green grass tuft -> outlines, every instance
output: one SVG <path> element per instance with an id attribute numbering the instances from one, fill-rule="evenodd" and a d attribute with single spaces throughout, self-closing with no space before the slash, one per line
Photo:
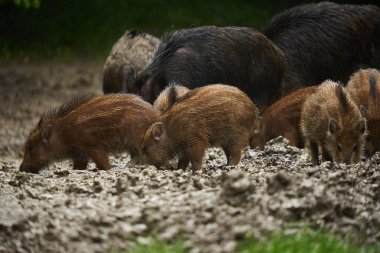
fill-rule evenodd
<path id="1" fill-rule="evenodd" d="M 149 244 L 145 245 L 146 244 L 137 243 L 134 247 L 124 253 L 184 253 L 185 251 L 183 243 L 180 241 L 178 241 L 173 244 L 166 244 L 156 239 L 152 239 Z"/>
<path id="2" fill-rule="evenodd" d="M 249 238 L 245 239 L 240 248 L 239 253 L 254 253 L 258 252 L 263 253 L 371 253 L 380 252 L 380 247 L 361 247 L 347 243 L 335 236 L 322 231 L 317 231 L 305 230 L 299 233 L 291 235 L 282 234 L 276 235 L 264 241 L 259 241 Z"/>

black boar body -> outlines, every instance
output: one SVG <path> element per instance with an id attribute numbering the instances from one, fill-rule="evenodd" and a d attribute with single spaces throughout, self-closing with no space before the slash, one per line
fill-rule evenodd
<path id="1" fill-rule="evenodd" d="M 137 93 L 148 101 L 152 103 L 162 90 L 170 83 L 177 83 L 191 89 L 215 83 L 222 83 L 236 86 L 246 93 L 255 103 L 262 110 L 281 96 L 281 88 L 285 67 L 285 59 L 281 51 L 262 34 L 251 28 L 237 27 L 221 27 L 207 26 L 198 28 L 179 30 L 174 32 L 163 38 L 151 60 L 150 64 L 138 75 L 135 83 L 127 88 L 127 92 Z"/>
<path id="2" fill-rule="evenodd" d="M 380 68 L 380 8 L 373 5 L 354 5 L 324 2 L 316 4 L 309 4 L 297 6 L 274 16 L 265 32 L 266 36 L 284 52 L 287 63 L 286 84 L 284 88 L 284 95 L 296 89 L 307 86 L 317 85 L 327 79 L 346 83 L 352 73 L 363 67 Z"/>

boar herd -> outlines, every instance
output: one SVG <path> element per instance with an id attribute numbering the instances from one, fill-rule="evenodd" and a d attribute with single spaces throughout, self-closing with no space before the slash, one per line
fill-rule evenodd
<path id="1" fill-rule="evenodd" d="M 248 27 L 221 27 L 209 26 L 178 30 L 164 36 L 161 41 L 147 34 L 139 32 L 127 32 L 115 45 L 104 67 L 103 86 L 104 96 L 89 96 L 78 98 L 44 114 L 26 142 L 20 171 L 36 173 L 51 162 L 61 159 L 72 159 L 74 169 L 85 169 L 91 159 L 101 171 L 110 169 L 108 155 L 127 151 L 132 156 L 128 166 L 136 164 L 150 164 L 157 167 L 166 166 L 170 160 L 178 158 L 178 169 L 186 169 L 190 163 L 193 171 L 201 170 L 202 160 L 207 147 L 221 147 L 226 155 L 228 165 L 239 164 L 244 147 L 263 148 L 266 142 L 281 135 L 289 140 L 289 144 L 309 150 L 313 165 L 318 165 L 321 160 L 349 164 L 360 162 L 364 153 L 371 155 L 380 150 L 380 71 L 380 12 L 380 8 L 372 5 L 353 5 L 324 2 L 297 6 L 275 16 L 263 33 Z"/>

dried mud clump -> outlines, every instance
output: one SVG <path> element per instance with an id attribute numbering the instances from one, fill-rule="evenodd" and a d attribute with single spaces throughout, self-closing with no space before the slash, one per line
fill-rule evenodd
<path id="1" fill-rule="evenodd" d="M 47 71 L 48 68 L 42 66 L 30 72 L 33 80 L 52 80 L 40 87 L 34 82 L 28 83 L 26 78 L 15 78 L 19 76 L 26 76 L 22 66 L 14 67 L 19 72 L 12 72 L 12 68 L 3 68 L 0 73 L 10 78 L 4 79 L 7 84 L 0 93 L 3 103 L 0 120 L 0 252 L 106 252 L 129 248 L 136 240 L 147 242 L 151 235 L 156 235 L 161 239 L 169 242 L 178 238 L 183 239 L 190 252 L 234 252 L 240 240 L 248 234 L 260 239 L 267 237 L 271 233 L 288 229 L 288 224 L 308 224 L 314 228 L 322 228 L 359 243 L 368 244 L 380 241 L 380 152 L 354 165 L 341 165 L 325 162 L 318 166 L 312 166 L 310 158 L 305 151 L 289 145 L 287 140 L 281 137 L 272 140 L 265 145 L 263 150 L 246 149 L 239 164 L 235 166 L 226 166 L 226 158 L 222 149 L 208 149 L 204 156 L 201 170 L 194 173 L 190 170 L 159 170 L 152 166 L 127 167 L 130 157 L 126 155 L 110 158 L 111 171 L 99 171 L 92 162 L 86 171 L 74 171 L 70 162 L 55 163 L 36 175 L 18 171 L 21 160 L 17 154 L 30 130 L 24 126 L 35 126 L 42 111 L 61 103 L 75 93 L 100 93 L 101 84 L 86 86 L 70 85 L 82 76 L 91 81 L 92 73 L 99 73 L 97 68 L 84 68 L 74 72 L 71 66 L 55 66 L 54 71 Z M 69 75 L 74 81 L 66 80 Z"/>

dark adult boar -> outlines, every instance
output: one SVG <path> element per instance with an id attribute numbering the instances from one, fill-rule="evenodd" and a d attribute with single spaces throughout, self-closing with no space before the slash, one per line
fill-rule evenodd
<path id="1" fill-rule="evenodd" d="M 181 97 L 186 94 L 189 90 L 188 88 L 183 86 L 174 84 L 171 84 L 161 92 L 155 101 L 153 105 L 161 114 L 165 112 Z"/>
<path id="2" fill-rule="evenodd" d="M 317 86 L 313 86 L 297 90 L 282 98 L 277 101 L 266 109 L 264 112 L 253 137 L 252 146 L 255 147 L 263 148 L 268 141 L 281 135 L 289 140 L 289 144 L 301 148 L 305 145 L 300 131 L 300 122 L 302 106 L 306 99 L 317 90 Z"/>
<path id="3" fill-rule="evenodd" d="M 162 90 L 170 83 L 178 83 L 191 89 L 202 86 L 215 83 L 223 83 L 238 87 L 248 95 L 261 111 L 274 101 L 281 96 L 281 88 L 285 67 L 285 59 L 281 51 L 269 40 L 262 34 L 252 28 L 236 27 L 221 27 L 207 26 L 198 28 L 179 30 L 174 32 L 163 38 L 149 64 L 138 76 L 135 85 L 127 87 L 127 92 L 140 94 L 143 98 L 152 103 Z"/>
<path id="4" fill-rule="evenodd" d="M 169 111 L 160 116 L 156 122 L 150 126 L 145 135 L 141 150 L 142 163 L 152 164 L 156 166 L 161 166 L 173 158 L 178 157 L 178 169 L 185 169 L 191 161 L 193 172 L 201 168 L 202 160 L 205 150 L 209 147 L 222 147 L 226 155 L 227 159 L 229 165 L 235 165 L 240 161 L 242 149 L 248 145 L 252 137 L 255 122 L 258 116 L 258 110 L 248 96 L 236 87 L 216 84 L 197 88 L 190 91 L 176 102 Z"/>
<path id="5" fill-rule="evenodd" d="M 103 93 L 117 93 L 122 91 L 126 87 L 128 83 L 135 81 L 136 75 L 144 69 L 158 44 L 159 44 L 159 39 L 151 35 L 137 31 L 127 31 L 115 44 L 105 62 L 103 73 Z"/>
<path id="6" fill-rule="evenodd" d="M 342 85 L 328 80 L 321 84 L 316 92 L 308 97 L 304 103 L 301 114 L 301 129 L 305 142 L 305 146 L 309 148 L 311 155 L 313 164 L 318 166 L 319 162 L 318 152 L 320 148 L 322 154 L 322 159 L 339 163 L 343 162 L 347 164 L 356 163 L 360 161 L 362 154 L 365 141 L 366 125 L 366 120 L 362 117 L 358 107 Z"/>
<path id="7" fill-rule="evenodd" d="M 368 135 L 366 137 L 366 148 L 371 156 L 377 151 L 380 151 L 380 71 L 373 69 L 363 69 L 353 74 L 349 81 L 347 85 L 347 90 L 350 94 L 353 99 L 358 106 L 363 106 L 367 110 L 362 110 L 367 122 Z"/>
<path id="8" fill-rule="evenodd" d="M 108 153 L 115 153 L 127 151 L 131 154 L 131 161 L 130 165 L 139 160 L 139 151 L 146 129 L 156 120 L 158 113 L 150 104 L 144 101 L 140 97 L 133 95 L 109 95 L 100 97 L 86 97 L 74 100 L 54 110 L 48 112 L 42 116 L 38 124 L 31 133 L 25 145 L 23 161 L 20 167 L 21 171 L 36 173 L 51 162 L 61 159 L 73 159 L 73 163 L 74 169 L 86 169 L 89 160 L 92 160 L 100 170 L 106 170 L 110 169 L 110 164 L 108 158 Z"/>
<path id="9" fill-rule="evenodd" d="M 346 83 L 352 73 L 362 67 L 380 68 L 380 8 L 373 5 L 358 5 L 340 4 L 328 2 L 300 5 L 285 11 L 273 17 L 266 31 L 265 35 L 285 53 L 287 64 L 286 84 L 284 88 L 284 94 L 301 87 L 317 85 L 328 79 Z"/>

